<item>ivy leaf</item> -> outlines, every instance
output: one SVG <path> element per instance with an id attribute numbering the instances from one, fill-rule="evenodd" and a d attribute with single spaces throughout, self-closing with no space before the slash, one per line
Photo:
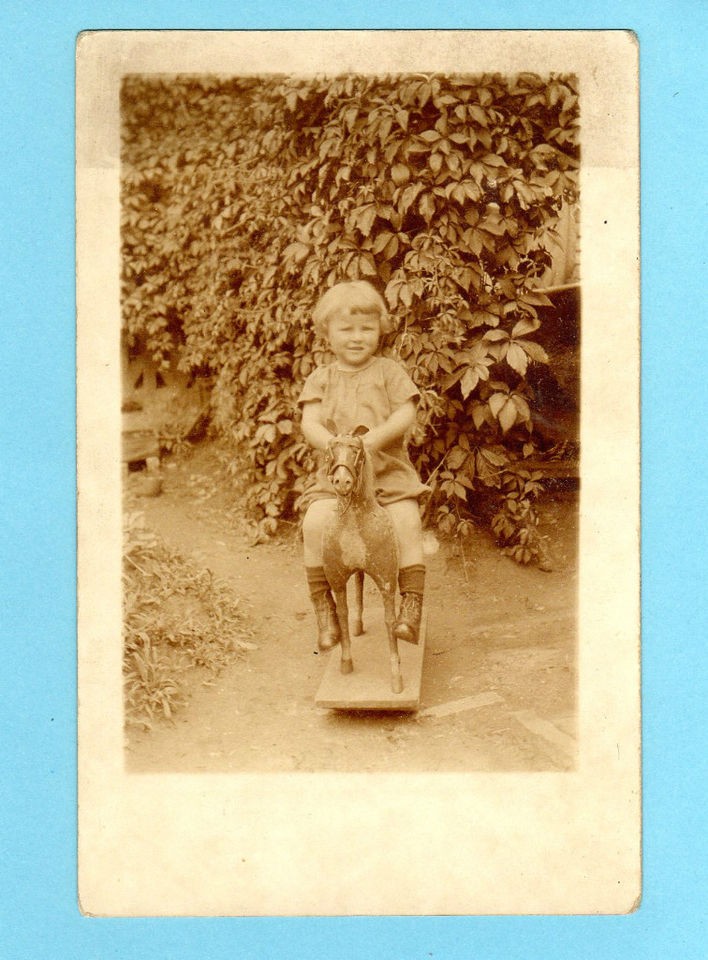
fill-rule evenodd
<path id="1" fill-rule="evenodd" d="M 463 205 L 467 198 L 464 188 L 461 184 L 455 184 L 453 181 L 446 189 L 446 194 L 449 189 L 449 197 L 461 205 Z"/>
<path id="2" fill-rule="evenodd" d="M 499 471 L 497 468 L 500 464 L 494 464 L 489 454 L 489 450 L 485 448 L 477 453 L 475 459 L 475 463 L 477 474 L 482 482 L 487 486 L 498 487 L 500 482 L 499 479 Z"/>
<path id="3" fill-rule="evenodd" d="M 426 104 L 432 95 L 433 91 L 432 83 L 422 82 L 418 89 L 418 102 L 421 109 L 425 107 Z"/>
<path id="4" fill-rule="evenodd" d="M 377 255 L 382 252 L 394 235 L 389 231 L 383 231 L 379 233 L 374 241 L 372 248 L 372 254 Z"/>
<path id="5" fill-rule="evenodd" d="M 423 183 L 414 183 L 407 187 L 403 192 L 400 199 L 398 207 L 401 214 L 405 214 L 419 194 L 423 189 Z"/>
<path id="6" fill-rule="evenodd" d="M 388 165 L 392 164 L 396 156 L 399 154 L 400 144 L 397 140 L 392 140 L 383 146 L 383 155 Z"/>
<path id="7" fill-rule="evenodd" d="M 477 132 L 478 138 L 480 142 L 486 150 L 490 150 L 492 145 L 492 138 L 491 134 L 487 128 L 480 127 Z"/>
<path id="8" fill-rule="evenodd" d="M 457 480 L 453 484 L 453 489 L 454 493 L 458 499 L 466 500 L 466 491 L 465 486 Z"/>
<path id="9" fill-rule="evenodd" d="M 515 404 L 512 398 L 509 397 L 499 412 L 498 419 L 504 433 L 508 432 L 516 421 L 518 412 Z"/>
<path id="10" fill-rule="evenodd" d="M 283 258 L 287 261 L 292 261 L 299 266 L 310 254 L 310 247 L 307 245 L 298 241 L 295 241 L 287 246 L 283 252 Z"/>
<path id="11" fill-rule="evenodd" d="M 493 329 L 485 332 L 482 339 L 489 342 L 500 341 L 504 341 L 509 339 L 509 335 L 505 330 Z"/>
<path id="12" fill-rule="evenodd" d="M 483 247 L 483 242 L 482 237 L 478 231 L 472 228 L 469 228 L 463 232 L 463 239 L 469 249 L 475 256 L 479 256 L 481 254 Z"/>
<path id="13" fill-rule="evenodd" d="M 472 416 L 474 424 L 478 431 L 485 422 L 488 408 L 488 404 L 477 403 L 473 405 Z"/>
<path id="14" fill-rule="evenodd" d="M 476 369 L 472 368 L 468 368 L 465 372 L 460 383 L 463 398 L 467 398 L 477 385 L 479 381 L 479 375 Z"/>
<path id="15" fill-rule="evenodd" d="M 492 213 L 487 215 L 479 224 L 479 228 L 497 237 L 500 237 L 504 235 L 506 231 L 503 220 L 496 214 Z"/>
<path id="16" fill-rule="evenodd" d="M 475 487 L 472 479 L 474 475 L 474 459 L 470 458 L 465 466 L 465 470 L 472 475 L 471 477 L 463 473 L 458 473 L 456 476 L 456 482 L 460 484 L 469 490 L 474 491 Z"/>
<path id="17" fill-rule="evenodd" d="M 392 233 L 384 251 L 384 260 L 392 260 L 397 254 L 399 247 L 399 239 L 397 235 L 393 234 Z"/>
<path id="18" fill-rule="evenodd" d="M 506 360 L 512 368 L 521 376 L 525 376 L 528 364 L 528 356 L 522 347 L 517 343 L 513 341 L 509 343 L 506 355 Z"/>
<path id="19" fill-rule="evenodd" d="M 500 412 L 508 400 L 508 394 L 502 393 L 495 393 L 489 398 L 488 403 L 490 409 L 494 417 L 498 419 Z"/>
<path id="20" fill-rule="evenodd" d="M 408 283 L 404 282 L 400 286 L 399 296 L 401 301 L 406 307 L 410 308 L 412 304 L 413 294 L 411 289 Z"/>
<path id="21" fill-rule="evenodd" d="M 546 295 L 532 291 L 525 291 L 519 298 L 520 302 L 536 306 L 552 306 L 552 302 Z"/>
<path id="22" fill-rule="evenodd" d="M 380 124 L 378 132 L 380 141 L 382 145 L 385 143 L 386 139 L 389 135 L 393 124 L 393 118 L 391 115 L 384 117 Z"/>
<path id="23" fill-rule="evenodd" d="M 420 198 L 419 207 L 420 212 L 426 221 L 426 223 L 430 223 L 435 212 L 435 201 L 433 195 L 430 193 L 426 193 Z"/>
<path id="24" fill-rule="evenodd" d="M 517 195 L 520 199 L 520 204 L 523 209 L 527 209 L 527 207 L 536 201 L 536 195 L 533 189 L 525 183 L 515 179 L 514 182 L 514 188 Z"/>
<path id="25" fill-rule="evenodd" d="M 433 173 L 437 175 L 442 167 L 443 159 L 442 154 L 437 152 L 431 154 L 429 158 L 429 165 Z"/>
<path id="26" fill-rule="evenodd" d="M 375 204 L 371 203 L 359 209 L 355 216 L 354 221 L 357 227 L 364 236 L 369 237 L 377 213 Z"/>
<path id="27" fill-rule="evenodd" d="M 384 291 L 384 296 L 387 303 L 391 309 L 395 309 L 398 302 L 402 280 L 396 276 L 388 282 Z"/>
<path id="28" fill-rule="evenodd" d="M 537 330 L 541 326 L 541 321 L 536 317 L 524 317 L 516 323 L 512 329 L 511 334 L 513 338 L 522 337 Z"/>
<path id="29" fill-rule="evenodd" d="M 531 418 L 531 413 L 530 408 L 525 398 L 516 393 L 511 396 L 516 407 L 518 414 L 518 418 L 520 422 L 530 422 Z"/>
<path id="30" fill-rule="evenodd" d="M 486 111 L 478 104 L 470 104 L 468 107 L 468 114 L 479 125 L 486 128 L 488 125 L 488 120 Z"/>
<path id="31" fill-rule="evenodd" d="M 472 317 L 469 326 L 473 327 L 482 325 L 486 325 L 492 327 L 497 327 L 500 322 L 500 317 L 488 311 L 482 310 L 472 311 Z"/>
<path id="32" fill-rule="evenodd" d="M 344 123 L 348 131 L 351 132 L 358 116 L 359 110 L 358 106 L 350 106 L 344 113 L 343 117 Z"/>
<path id="33" fill-rule="evenodd" d="M 391 169 L 391 176 L 395 184 L 399 186 L 409 181 L 410 179 L 410 169 L 405 164 L 397 163 Z"/>
<path id="34" fill-rule="evenodd" d="M 483 456 L 492 464 L 500 467 L 505 466 L 508 461 L 508 457 L 502 447 L 496 446 L 498 447 L 485 447 L 483 451 Z"/>
<path id="35" fill-rule="evenodd" d="M 479 101 L 482 106 L 488 106 L 492 103 L 494 99 L 493 95 L 490 90 L 485 87 L 479 88 L 478 95 Z"/>
<path id="36" fill-rule="evenodd" d="M 482 196 L 482 190 L 480 186 L 476 181 L 469 179 L 462 181 L 461 185 L 463 188 L 467 197 L 474 202 L 479 201 Z"/>
<path id="37" fill-rule="evenodd" d="M 522 339 L 516 341 L 524 350 L 533 361 L 541 363 L 549 364 L 549 356 L 543 347 L 536 342 Z"/>
<path id="38" fill-rule="evenodd" d="M 447 375 L 443 380 L 441 384 L 441 391 L 446 392 L 459 381 L 460 381 L 465 372 L 465 368 L 458 368 L 458 369 Z"/>
<path id="39" fill-rule="evenodd" d="M 470 267 L 464 267 L 459 270 L 456 276 L 456 280 L 465 291 L 470 291 L 473 285 L 475 278 L 475 274 Z"/>
<path id="40" fill-rule="evenodd" d="M 363 275 L 372 276 L 377 276 L 378 272 L 374 261 L 370 254 L 366 253 L 359 256 L 359 270 Z"/>
<path id="41" fill-rule="evenodd" d="M 339 183 L 343 180 L 349 181 L 351 177 L 351 165 L 345 164 L 338 168 L 335 178 L 336 182 Z"/>
<path id="42" fill-rule="evenodd" d="M 459 446 L 455 446 L 448 456 L 446 462 L 448 468 L 455 471 L 459 470 L 465 462 L 469 454 Z"/>
<path id="43" fill-rule="evenodd" d="M 560 98 L 567 89 L 558 82 L 554 82 L 546 89 L 546 102 L 548 106 L 553 107 L 557 104 Z"/>

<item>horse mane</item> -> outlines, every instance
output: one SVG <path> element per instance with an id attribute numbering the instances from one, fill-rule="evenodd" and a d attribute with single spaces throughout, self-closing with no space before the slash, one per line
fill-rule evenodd
<path id="1" fill-rule="evenodd" d="M 374 474 L 372 459 L 370 453 L 362 443 L 363 457 L 360 482 L 359 484 L 361 497 L 364 499 L 375 499 Z"/>

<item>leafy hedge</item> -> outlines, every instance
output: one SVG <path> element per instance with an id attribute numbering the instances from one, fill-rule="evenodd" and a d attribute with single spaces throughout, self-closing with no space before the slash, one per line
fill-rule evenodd
<path id="1" fill-rule="evenodd" d="M 124 515 L 123 570 L 123 596 L 124 630 L 123 668 L 125 722 L 150 729 L 155 718 L 170 718 L 187 702 L 190 680 L 196 672 L 206 672 L 207 677 L 214 677 L 227 665 L 255 646 L 250 639 L 250 631 L 237 599 L 223 582 L 214 578 L 209 569 L 199 569 L 190 561 L 168 547 L 146 527 L 142 512 L 131 512 Z"/>
<path id="2" fill-rule="evenodd" d="M 578 93 L 573 76 L 514 75 L 307 78 L 127 77 L 122 88 L 123 148 L 122 187 L 123 316 L 126 338 L 165 362 L 177 353 L 183 368 L 213 377 L 213 422 L 236 444 L 238 469 L 249 471 L 253 517 L 265 535 L 292 514 L 313 460 L 297 429 L 295 400 L 305 377 L 324 357 L 324 345 L 314 340 L 309 317 L 314 304 L 326 287 L 342 279 L 365 278 L 379 288 L 400 324 L 386 348 L 406 365 L 423 394 L 411 451 L 420 474 L 434 488 L 428 515 L 445 533 L 465 532 L 475 491 L 496 490 L 495 532 L 520 561 L 538 556 L 526 519 L 541 477 L 523 471 L 523 460 L 538 454 L 528 371 L 550 359 L 535 337 L 547 299 L 532 289 L 551 261 L 545 245 L 563 203 L 578 199 Z"/>

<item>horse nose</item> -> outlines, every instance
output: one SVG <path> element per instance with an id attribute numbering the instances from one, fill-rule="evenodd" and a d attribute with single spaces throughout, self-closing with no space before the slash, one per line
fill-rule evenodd
<path id="1" fill-rule="evenodd" d="M 340 470 L 336 470 L 332 478 L 332 482 L 336 492 L 342 495 L 347 495 L 352 492 L 353 485 L 353 481 L 347 472 Z"/>

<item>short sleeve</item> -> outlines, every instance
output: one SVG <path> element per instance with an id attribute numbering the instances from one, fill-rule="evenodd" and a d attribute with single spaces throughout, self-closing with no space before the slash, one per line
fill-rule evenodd
<path id="1" fill-rule="evenodd" d="M 420 397 L 420 392 L 410 376 L 400 364 L 387 358 L 384 374 L 386 387 L 390 404 L 392 411 L 400 407 L 411 399 L 416 400 Z"/>
<path id="2" fill-rule="evenodd" d="M 307 377 L 297 401 L 299 405 L 314 401 L 321 401 L 325 395 L 327 371 L 325 367 L 318 367 Z"/>

